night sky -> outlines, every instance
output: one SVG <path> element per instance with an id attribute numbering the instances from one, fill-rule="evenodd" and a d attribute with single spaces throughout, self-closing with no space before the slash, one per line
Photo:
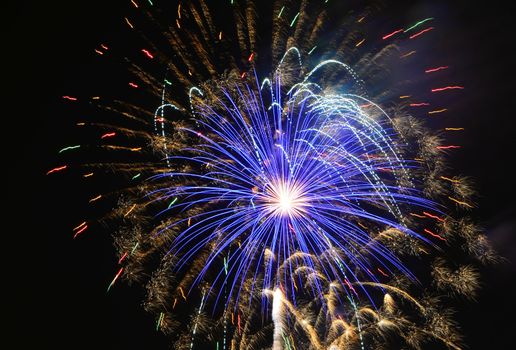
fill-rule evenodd
<path id="1" fill-rule="evenodd" d="M 4 303 L 8 308 L 8 314 L 2 313 L 8 329 L 2 332 L 13 338 L 17 345 L 7 348 L 20 349 L 36 348 L 45 349 L 168 349 L 167 340 L 155 328 L 155 320 L 140 306 L 145 292 L 140 288 L 119 284 L 107 295 L 105 289 L 116 272 L 116 259 L 108 229 L 89 232 L 87 237 L 72 241 L 71 229 L 84 218 L 73 203 L 81 192 L 80 182 L 71 177 L 48 178 L 45 173 L 60 162 L 56 151 L 72 142 L 67 134 L 72 129 L 77 113 L 87 113 L 65 105 L 60 96 L 77 93 L 91 94 L 108 71 L 101 69 L 93 49 L 107 37 L 121 38 L 120 22 L 127 11 L 129 1 L 112 1 L 91 0 L 62 2 L 32 1 L 16 2 L 3 9 L 2 34 L 2 105 L 7 107 L 2 114 L 3 167 L 7 197 L 2 206 L 7 207 L 2 226 L 2 242 Z M 452 5 L 442 1 L 405 1 L 407 12 L 399 15 L 410 18 L 410 12 L 428 8 L 446 20 L 445 29 L 450 31 L 442 45 L 448 48 L 465 90 L 453 120 L 466 129 L 460 141 L 463 148 L 452 153 L 449 162 L 456 173 L 471 176 L 478 192 L 473 218 L 483 227 L 506 262 L 483 271 L 482 289 L 476 302 L 459 302 L 457 317 L 470 349 L 514 349 L 516 298 L 516 214 L 514 176 L 516 144 L 516 108 L 514 94 L 515 69 L 513 17 L 516 7 L 503 6 L 494 2 L 477 5 L 470 1 L 454 1 Z"/>

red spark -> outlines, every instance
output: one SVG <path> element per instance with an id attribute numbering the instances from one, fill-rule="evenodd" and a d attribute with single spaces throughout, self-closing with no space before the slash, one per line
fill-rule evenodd
<path id="1" fill-rule="evenodd" d="M 138 88 L 138 85 L 132 82 L 129 82 L 129 86 L 133 87 L 134 88 Z"/>
<path id="2" fill-rule="evenodd" d="M 119 260 L 118 263 L 119 264 L 121 264 L 123 260 L 127 257 L 128 253 L 126 251 Z"/>
<path id="3" fill-rule="evenodd" d="M 403 32 L 403 29 L 398 29 L 400 30 L 397 30 L 393 32 L 382 37 L 383 40 L 385 40 L 389 38 L 398 33 Z"/>
<path id="4" fill-rule="evenodd" d="M 425 228 L 424 231 L 425 232 L 430 235 L 443 241 L 446 241 L 446 239 L 435 233 L 434 233 L 431 231 Z"/>
<path id="5" fill-rule="evenodd" d="M 64 99 L 66 99 L 72 101 L 77 101 L 77 98 L 75 97 L 73 97 L 66 95 L 61 97 Z"/>
<path id="6" fill-rule="evenodd" d="M 427 103 L 413 103 L 408 106 L 415 107 L 424 106 L 428 106 L 431 104 Z"/>
<path id="7" fill-rule="evenodd" d="M 74 239 L 79 235 L 85 231 L 88 227 L 88 225 L 84 225 L 81 229 L 77 231 L 73 237 L 73 239 Z"/>
<path id="8" fill-rule="evenodd" d="M 444 219 L 441 218 L 435 215 L 433 215 L 427 212 L 423 212 L 423 214 L 431 218 L 433 218 L 439 221 L 444 222 Z"/>
<path id="9" fill-rule="evenodd" d="M 48 175 L 55 172 L 61 171 L 67 168 L 67 165 L 65 165 L 63 166 L 54 168 L 50 170 L 45 174 Z"/>
<path id="10" fill-rule="evenodd" d="M 254 58 L 254 53 L 251 53 L 251 54 L 248 59 L 249 62 L 252 62 Z"/>
<path id="11" fill-rule="evenodd" d="M 106 45 L 102 44 L 100 45 L 104 50 L 108 50 L 108 47 Z"/>
<path id="12" fill-rule="evenodd" d="M 413 39 L 421 35 L 434 29 L 434 27 L 431 27 L 427 28 L 409 37 L 409 39 Z"/>
<path id="13" fill-rule="evenodd" d="M 356 295 L 358 295 L 355 289 L 354 288 L 347 279 L 344 279 L 345 282 L 349 289 L 353 291 Z"/>

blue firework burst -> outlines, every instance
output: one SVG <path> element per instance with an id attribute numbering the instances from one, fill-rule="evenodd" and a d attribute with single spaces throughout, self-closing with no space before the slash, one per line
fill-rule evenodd
<path id="1" fill-rule="evenodd" d="M 411 169 L 416 164 L 403 158 L 405 145 L 397 134 L 388 116 L 378 105 L 356 94 L 326 91 L 316 82 L 317 70 L 330 67 L 340 68 L 359 85 L 360 81 L 349 67 L 338 61 L 324 61 L 296 83 L 284 86 L 281 81 L 290 79 L 279 67 L 272 78 L 259 83 L 256 73 L 254 82 L 243 82 L 228 86 L 221 85 L 215 98 L 204 98 L 201 89 L 191 89 L 199 97 L 191 98 L 196 128 L 183 128 L 194 140 L 194 146 L 182 149 L 178 154 L 169 157 L 172 161 L 186 163 L 190 170 L 163 174 L 159 177 L 180 179 L 176 184 L 159 190 L 161 200 L 182 199 L 172 209 L 182 211 L 198 208 L 195 214 L 177 220 L 166 228 L 179 228 L 180 232 L 173 241 L 169 253 L 178 256 L 177 270 L 181 270 L 203 249 L 209 247 L 210 254 L 193 285 L 211 276 L 212 288 L 219 283 L 230 285 L 228 299 L 237 298 L 246 278 L 263 281 L 262 289 L 282 287 L 294 298 L 295 282 L 293 278 L 297 263 L 322 271 L 331 279 L 347 283 L 358 280 L 364 274 L 376 281 L 371 271 L 377 266 L 412 276 L 395 255 L 372 238 L 371 232 L 389 227 L 425 240 L 405 225 L 404 208 L 417 206 L 427 208 L 435 207 L 430 201 L 422 197 L 411 179 Z"/>

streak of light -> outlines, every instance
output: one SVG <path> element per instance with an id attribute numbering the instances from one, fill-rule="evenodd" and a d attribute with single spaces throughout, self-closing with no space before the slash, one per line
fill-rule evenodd
<path id="1" fill-rule="evenodd" d="M 164 313 L 162 312 L 160 312 L 160 315 L 157 321 L 156 328 L 156 330 L 157 332 L 160 328 L 164 317 Z"/>
<path id="2" fill-rule="evenodd" d="M 426 70 L 425 69 L 425 73 L 431 73 L 447 69 L 450 67 L 448 66 L 442 66 L 434 68 L 430 68 Z"/>
<path id="3" fill-rule="evenodd" d="M 448 127 L 444 129 L 447 131 L 460 131 L 465 130 L 464 128 L 460 127 Z"/>
<path id="4" fill-rule="evenodd" d="M 95 174 L 92 172 L 90 173 L 84 174 L 83 177 L 85 178 L 93 176 Z"/>
<path id="5" fill-rule="evenodd" d="M 75 231 L 79 229 L 85 225 L 86 225 L 87 222 L 85 221 L 83 222 L 74 228 L 73 227 L 73 231 Z"/>
<path id="6" fill-rule="evenodd" d="M 134 27 L 131 23 L 127 17 L 124 17 L 125 20 L 127 24 L 128 24 L 131 29 L 134 29 Z"/>
<path id="7" fill-rule="evenodd" d="M 65 151 L 70 150 L 76 149 L 81 147 L 80 145 L 77 145 L 73 146 L 69 146 L 62 149 L 57 153 L 61 153 Z"/>
<path id="8" fill-rule="evenodd" d="M 461 181 L 457 180 L 443 176 L 440 176 L 441 179 L 452 182 L 453 183 L 458 183 Z"/>
<path id="9" fill-rule="evenodd" d="M 431 27 L 427 28 L 409 37 L 409 39 L 413 39 L 421 35 L 434 29 L 434 27 Z"/>
<path id="10" fill-rule="evenodd" d="M 137 204 L 133 204 L 131 208 L 124 214 L 124 217 L 126 217 L 135 209 L 136 205 Z"/>
<path id="11" fill-rule="evenodd" d="M 385 40 L 399 33 L 403 32 L 403 29 L 399 29 L 397 30 L 396 30 L 388 34 L 383 36 L 382 39 Z"/>
<path id="12" fill-rule="evenodd" d="M 429 110 L 428 114 L 434 114 L 441 113 L 447 111 L 447 109 L 445 108 L 442 109 L 430 111 Z"/>
<path id="13" fill-rule="evenodd" d="M 118 261 L 118 264 L 121 264 L 123 261 L 128 255 L 128 254 L 126 251 Z"/>
<path id="14" fill-rule="evenodd" d="M 88 228 L 88 225 L 84 225 L 82 228 L 77 231 L 76 232 L 73 237 L 73 239 L 74 239 L 82 233 Z"/>
<path id="15" fill-rule="evenodd" d="M 89 200 L 89 203 L 91 203 L 98 200 L 98 199 L 102 198 L 102 195 L 99 195 Z"/>
<path id="16" fill-rule="evenodd" d="M 449 90 L 458 89 L 464 89 L 464 87 L 462 86 L 447 86 L 445 87 L 439 88 L 435 88 L 430 91 L 433 92 L 437 92 Z"/>
<path id="17" fill-rule="evenodd" d="M 473 206 L 463 201 L 460 201 L 454 198 L 450 197 L 447 197 L 451 200 L 457 203 L 458 204 L 463 205 L 469 208 L 473 208 Z"/>
<path id="18" fill-rule="evenodd" d="M 50 170 L 45 174 L 47 175 L 57 172 L 64 170 L 67 168 L 67 165 L 62 166 L 58 167 L 57 167 Z"/>
<path id="19" fill-rule="evenodd" d="M 111 283 L 109 285 L 107 289 L 107 292 L 109 292 L 109 291 L 114 284 L 120 276 L 122 273 L 124 268 L 122 268 L 124 267 L 120 268 L 118 272 L 115 276 Z"/>
<path id="20" fill-rule="evenodd" d="M 455 145 L 449 145 L 447 146 L 438 146 L 435 148 L 440 149 L 444 149 L 442 150 L 451 149 L 456 149 L 461 148 L 461 146 Z"/>
<path id="21" fill-rule="evenodd" d="M 148 58 L 153 59 L 154 57 L 148 50 L 144 49 L 141 50 Z"/>
<path id="22" fill-rule="evenodd" d="M 112 133 L 107 133 L 102 135 L 101 138 L 102 139 L 108 138 L 110 137 L 114 137 L 116 134 L 116 132 L 110 132 Z"/>
<path id="23" fill-rule="evenodd" d="M 75 97 L 73 97 L 66 95 L 61 97 L 64 99 L 66 99 L 72 101 L 77 101 L 77 98 Z"/>
<path id="24" fill-rule="evenodd" d="M 441 222 L 444 222 L 444 219 L 443 219 L 438 216 L 432 214 L 425 211 L 424 210 L 423 214 L 429 217 L 437 220 Z"/>
<path id="25" fill-rule="evenodd" d="M 359 47 L 365 40 L 365 38 L 363 39 L 356 44 L 355 47 Z"/>
<path id="26" fill-rule="evenodd" d="M 415 50 L 413 50 L 399 57 L 401 58 L 405 58 L 410 56 L 416 53 L 417 51 Z"/>
<path id="27" fill-rule="evenodd" d="M 298 17 L 299 17 L 300 13 L 301 12 L 298 12 L 291 22 L 290 25 L 290 27 L 293 27 L 294 24 Z"/>
<path id="28" fill-rule="evenodd" d="M 427 22 L 433 20 L 433 18 L 428 18 L 424 19 L 416 23 L 410 27 L 404 30 L 404 32 L 407 32 L 417 27 L 422 24 Z"/>
<path id="29" fill-rule="evenodd" d="M 435 233 L 425 228 L 424 231 L 425 232 L 430 235 L 443 241 L 446 241 L 446 239 Z"/>
<path id="30" fill-rule="evenodd" d="M 280 11 L 277 17 L 278 18 L 280 18 L 284 10 L 285 6 L 283 6 Z"/>
<path id="31" fill-rule="evenodd" d="M 379 268 L 376 269 L 385 277 L 386 277 L 390 276 L 384 272 L 384 271 Z"/>

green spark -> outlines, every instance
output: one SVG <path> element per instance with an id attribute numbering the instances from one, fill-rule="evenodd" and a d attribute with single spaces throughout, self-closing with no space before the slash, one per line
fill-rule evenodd
<path id="1" fill-rule="evenodd" d="M 412 26 L 405 30 L 403 31 L 406 32 L 407 32 L 428 21 L 435 19 L 433 18 L 427 18 L 425 19 L 420 21 L 416 23 Z"/>
<path id="2" fill-rule="evenodd" d="M 298 12 L 292 21 L 290 25 L 290 27 L 292 27 L 299 16 L 300 14 L 300 12 Z"/>
<path id="3" fill-rule="evenodd" d="M 131 180 L 134 180 L 138 178 L 139 176 L 140 178 L 141 173 L 139 173 L 131 178 L 133 179 Z"/>
<path id="4" fill-rule="evenodd" d="M 76 146 L 72 146 L 66 147 L 60 150 L 59 153 L 61 153 L 68 150 L 76 149 L 82 147 L 79 145 L 74 145 Z"/>
<path id="5" fill-rule="evenodd" d="M 178 197 L 174 198 L 174 200 L 169 204 L 168 209 L 170 209 L 175 202 L 176 202 L 178 198 L 176 198 Z"/>
<path id="6" fill-rule="evenodd" d="M 153 6 L 153 2 L 150 0 L 147 1 L 149 2 L 151 6 Z"/>
<path id="7" fill-rule="evenodd" d="M 280 18 L 284 10 L 285 6 L 283 6 L 280 11 L 277 17 L 278 18 Z"/>
<path id="8" fill-rule="evenodd" d="M 156 327 L 156 331 L 158 331 L 161 325 L 161 323 L 164 317 L 164 313 L 162 312 L 160 312 L 160 315 L 157 322 Z"/>
<path id="9" fill-rule="evenodd" d="M 130 254 L 132 255 L 138 246 L 139 244 L 139 242 L 137 242 L 132 249 Z"/>
<path id="10" fill-rule="evenodd" d="M 317 47 L 318 46 L 314 46 L 308 53 L 309 56 Z"/>
<path id="11" fill-rule="evenodd" d="M 166 79 L 164 79 L 165 83 L 169 85 L 172 85 L 172 83 Z"/>

